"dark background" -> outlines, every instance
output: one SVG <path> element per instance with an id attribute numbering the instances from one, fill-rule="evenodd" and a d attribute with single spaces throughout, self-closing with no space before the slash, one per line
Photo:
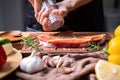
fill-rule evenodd
<path id="1" fill-rule="evenodd" d="M 0 0 L 0 28 L 1 32 L 3 30 L 8 30 L 17 29 L 19 30 L 26 31 L 26 27 L 25 29 L 26 23 L 25 25 L 26 21 L 26 13 L 29 9 L 26 4 L 26 0 Z M 103 0 L 104 10 L 105 23 L 106 31 L 110 32 L 114 30 L 116 27 L 116 26 L 120 24 L 120 1 L 118 0 Z"/>

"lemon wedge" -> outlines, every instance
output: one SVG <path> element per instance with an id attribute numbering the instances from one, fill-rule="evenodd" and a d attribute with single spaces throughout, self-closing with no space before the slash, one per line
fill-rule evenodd
<path id="1" fill-rule="evenodd" d="M 120 80 L 120 66 L 109 62 L 104 60 L 99 60 L 96 65 L 95 68 L 95 72 L 98 80 Z"/>
<path id="2" fill-rule="evenodd" d="M 0 45 L 3 49 L 5 51 L 6 55 L 8 55 L 13 52 L 13 48 L 12 44 L 10 40 L 6 38 L 0 38 Z M 1 50 L 0 52 L 1 54 Z"/>

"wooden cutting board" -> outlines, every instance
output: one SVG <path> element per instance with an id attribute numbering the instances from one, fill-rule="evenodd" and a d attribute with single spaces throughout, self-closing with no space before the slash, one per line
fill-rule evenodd
<path id="1" fill-rule="evenodd" d="M 9 40 L 13 42 L 18 41 L 24 38 L 24 37 L 28 37 L 29 35 L 29 33 L 25 32 L 21 32 L 21 36 L 17 36 L 11 35 L 11 33 L 3 31 L 4 32 L 0 32 L 0 38 L 6 38 L 11 39 Z"/>
<path id="2" fill-rule="evenodd" d="M 73 35 L 78 36 L 90 35 L 97 34 L 103 34 L 103 33 L 107 35 L 107 40 L 111 40 L 109 39 L 114 36 L 113 35 L 112 33 L 104 32 L 71 32 L 73 33 L 69 32 L 34 32 L 30 33 L 30 36 L 35 37 L 37 37 L 38 35 L 45 34 L 54 34 L 59 36 L 60 35 L 67 36 L 65 34 Z M 74 53 L 72 52 L 77 53 L 75 52 L 83 53 L 88 52 L 87 49 L 83 48 L 43 48 L 42 54 L 43 53 L 51 53 L 55 54 L 62 53 Z M 29 49 L 27 49 L 23 47 L 21 51 L 23 53 L 31 53 L 31 50 Z M 102 46 L 104 47 L 107 45 Z"/>

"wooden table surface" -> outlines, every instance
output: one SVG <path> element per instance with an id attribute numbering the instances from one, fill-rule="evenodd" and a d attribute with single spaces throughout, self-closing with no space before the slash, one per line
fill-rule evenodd
<path id="1" fill-rule="evenodd" d="M 104 33 L 110 36 L 111 37 L 113 37 L 113 33 L 109 32 L 72 32 L 75 34 L 81 35 L 85 35 L 88 34 L 86 35 L 95 34 L 99 34 Z M 23 32 L 24 34 L 28 34 L 29 33 L 29 36 L 33 37 L 37 37 L 38 35 L 42 34 L 51 33 L 49 34 L 53 33 L 51 34 L 56 33 L 62 34 L 64 33 L 57 32 Z M 18 80 L 19 78 L 15 76 L 15 72 L 20 68 L 17 68 L 16 70 L 1 80 Z M 14 47 L 15 48 L 19 50 L 22 50 L 23 47 L 20 43 L 20 41 L 14 41 L 16 42 L 12 42 Z"/>

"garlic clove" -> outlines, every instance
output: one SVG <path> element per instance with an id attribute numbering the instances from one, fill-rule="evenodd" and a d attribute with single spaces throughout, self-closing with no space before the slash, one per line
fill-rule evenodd
<path id="1" fill-rule="evenodd" d="M 47 63 L 49 58 L 50 58 L 50 57 L 46 55 L 42 57 L 42 60 L 46 63 Z"/>
<path id="2" fill-rule="evenodd" d="M 55 56 L 52 58 L 55 64 L 57 65 L 58 64 L 61 57 L 59 56 Z"/>
<path id="3" fill-rule="evenodd" d="M 75 67 L 69 67 L 71 68 L 67 67 L 60 66 L 59 68 L 58 66 L 58 70 L 60 73 L 67 74 L 68 74 L 74 71 Z"/>
<path id="4" fill-rule="evenodd" d="M 53 59 L 49 60 L 47 65 L 53 68 L 57 67 L 56 66 L 53 60 L 51 60 Z"/>
<path id="5" fill-rule="evenodd" d="M 54 56 L 53 59 L 55 60 L 59 60 L 60 58 L 60 56 Z"/>
<path id="6" fill-rule="evenodd" d="M 63 63 L 63 61 L 61 57 L 60 57 L 58 61 L 57 60 L 56 68 L 59 68 Z"/>

